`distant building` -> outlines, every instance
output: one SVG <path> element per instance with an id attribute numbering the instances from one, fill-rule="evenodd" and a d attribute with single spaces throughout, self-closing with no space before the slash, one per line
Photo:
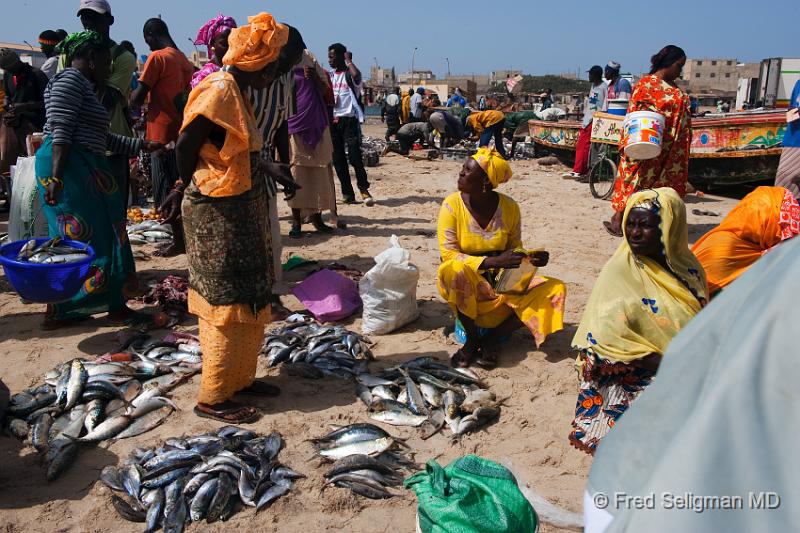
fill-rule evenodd
<path id="1" fill-rule="evenodd" d="M 38 68 L 42 66 L 47 59 L 44 53 L 41 52 L 40 48 L 24 44 L 0 42 L 0 48 L 6 48 L 15 51 L 20 57 L 22 61 Z"/>
<path id="2" fill-rule="evenodd" d="M 759 63 L 740 63 L 734 58 L 703 58 L 701 59 L 687 59 L 683 72 L 684 85 L 694 93 L 711 92 L 720 91 L 726 93 L 735 92 L 737 90 L 739 78 L 751 78 L 758 77 Z"/>
<path id="3" fill-rule="evenodd" d="M 201 50 L 195 50 L 187 57 L 190 62 L 198 68 L 201 68 L 210 61 L 207 51 Z"/>
<path id="4" fill-rule="evenodd" d="M 395 71 L 395 69 L 382 68 L 372 65 L 370 71 L 370 85 L 377 87 L 391 87 L 395 85 L 397 81 Z"/>
<path id="5" fill-rule="evenodd" d="M 519 75 L 523 74 L 521 70 L 492 70 L 489 76 L 489 84 L 491 85 L 496 83 L 505 82 L 509 78 L 513 78 Z"/>
<path id="6" fill-rule="evenodd" d="M 453 75 L 446 78 L 447 85 L 459 86 L 464 90 L 469 83 L 475 83 L 475 94 L 482 94 L 489 90 L 490 82 L 490 77 L 489 75 L 461 74 L 463 75 Z"/>
<path id="7" fill-rule="evenodd" d="M 398 75 L 397 78 L 397 82 L 402 83 L 411 83 L 412 81 L 416 83 L 429 81 L 437 79 L 435 75 L 431 70 L 414 70 L 413 72 L 409 71 Z"/>

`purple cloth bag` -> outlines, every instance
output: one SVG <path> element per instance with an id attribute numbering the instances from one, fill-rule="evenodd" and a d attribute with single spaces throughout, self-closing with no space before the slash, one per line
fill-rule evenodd
<path id="1" fill-rule="evenodd" d="M 362 305 L 357 285 L 351 280 L 333 271 L 327 269 L 323 269 L 308 277 L 292 289 L 292 292 L 305 307 L 321 322 L 331 322 L 343 319 L 351 315 L 359 309 Z"/>

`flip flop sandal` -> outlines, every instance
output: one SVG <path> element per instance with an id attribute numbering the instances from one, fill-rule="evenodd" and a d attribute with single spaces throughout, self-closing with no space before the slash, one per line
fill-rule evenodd
<path id="1" fill-rule="evenodd" d="M 237 392 L 236 395 L 246 395 L 264 397 L 275 397 L 281 395 L 281 390 L 279 387 L 259 381 L 254 381 L 250 386 Z"/>
<path id="2" fill-rule="evenodd" d="M 611 235 L 615 237 L 623 237 L 623 233 L 621 231 L 617 233 L 612 229 L 611 224 L 610 222 L 604 220 L 603 224 L 607 232 Z"/>
<path id="3" fill-rule="evenodd" d="M 333 228 L 323 223 L 313 223 L 314 226 L 317 231 L 317 232 L 325 234 L 330 234 L 334 232 Z"/>
<path id="4" fill-rule="evenodd" d="M 497 364 L 496 356 L 491 356 L 491 357 L 484 355 L 486 354 L 482 354 L 475 360 L 475 364 L 487 370 L 492 370 L 496 368 Z"/>
<path id="5" fill-rule="evenodd" d="M 230 409 L 210 412 L 204 411 L 195 406 L 193 410 L 196 416 L 213 420 L 229 424 L 241 424 L 253 422 L 258 418 L 258 411 L 251 412 L 245 416 L 235 417 L 237 416 L 231 416 L 237 413 L 247 413 L 251 410 L 243 406 Z"/>
<path id="6" fill-rule="evenodd" d="M 300 227 L 292 227 L 288 234 L 289 237 L 295 239 L 300 239 L 302 236 L 302 231 Z"/>

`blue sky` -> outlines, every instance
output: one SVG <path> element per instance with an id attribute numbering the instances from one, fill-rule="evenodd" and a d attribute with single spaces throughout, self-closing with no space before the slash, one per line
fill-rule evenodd
<path id="1" fill-rule="evenodd" d="M 587 2 L 532 1 L 502 2 L 467 0 L 458 2 L 302 0 L 274 0 L 270 2 L 250 0 L 110 0 L 117 23 L 112 28 L 112 39 L 133 41 L 139 53 L 147 51 L 140 32 L 145 19 L 162 14 L 179 46 L 186 52 L 193 50 L 188 38 L 195 36 L 198 28 L 224 6 L 224 13 L 244 24 L 248 15 L 264 10 L 299 28 L 309 46 L 319 58 L 326 56 L 328 45 L 339 40 L 350 48 L 359 67 L 367 72 L 375 60 L 383 67 L 395 66 L 399 73 L 410 69 L 414 46 L 418 47 L 414 67 L 432 69 L 438 76 L 447 72 L 447 60 L 453 74 L 484 74 L 493 69 L 516 68 L 534 74 L 586 71 L 593 64 L 604 64 L 611 58 L 623 63 L 623 69 L 638 73 L 649 66 L 649 57 L 666 44 L 676 44 L 684 48 L 690 57 L 733 57 L 743 61 L 757 61 L 770 56 L 800 57 L 800 42 L 796 39 L 800 18 L 800 0 L 773 0 L 766 2 L 681 0 L 653 3 L 643 1 Z M 75 14 L 79 0 L 3 0 L 4 14 L 0 23 L 0 41 L 35 43 L 41 29 L 61 27 L 71 32 L 81 28 Z"/>

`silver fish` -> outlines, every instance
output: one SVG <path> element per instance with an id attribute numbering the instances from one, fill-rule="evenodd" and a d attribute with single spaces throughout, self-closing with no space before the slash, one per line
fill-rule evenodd
<path id="1" fill-rule="evenodd" d="M 357 454 L 372 455 L 378 454 L 389 449 L 394 444 L 394 440 L 390 436 L 373 440 L 357 442 L 343 445 L 336 448 L 319 450 L 317 453 L 322 456 L 332 460 L 340 459 L 349 455 Z"/>
<path id="2" fill-rule="evenodd" d="M 97 442 L 115 437 L 131 424 L 131 417 L 127 415 L 120 415 L 106 420 L 101 423 L 91 432 L 77 440 L 84 442 Z"/>
<path id="3" fill-rule="evenodd" d="M 156 490 L 155 495 L 152 499 L 148 508 L 146 519 L 146 526 L 145 533 L 153 533 L 159 529 L 165 504 L 165 490 L 160 488 Z"/>
<path id="4" fill-rule="evenodd" d="M 471 414 L 461 419 L 458 426 L 458 430 L 454 433 L 457 435 L 462 435 L 480 428 L 492 422 L 499 416 L 500 412 L 499 408 L 483 407 L 479 407 Z"/>
<path id="5" fill-rule="evenodd" d="M 398 426 L 404 426 L 417 427 L 424 423 L 428 419 L 427 416 L 410 414 L 398 411 L 382 411 L 380 412 L 372 413 L 370 416 L 371 419 L 388 424 Z"/>
<path id="6" fill-rule="evenodd" d="M 405 380 L 405 386 L 408 396 L 408 402 L 409 407 L 415 414 L 428 416 L 429 412 L 425 405 L 425 401 L 416 384 L 407 372 L 400 370 Z"/>
<path id="7" fill-rule="evenodd" d="M 219 478 L 211 478 L 206 481 L 199 489 L 191 501 L 189 509 L 189 514 L 192 521 L 198 522 L 205 518 L 210 506 L 212 500 L 218 491 L 219 485 Z"/>
<path id="8" fill-rule="evenodd" d="M 440 407 L 442 404 L 442 395 L 437 388 L 433 386 L 428 383 L 420 383 L 419 388 L 425 401 L 427 402 L 427 404 L 433 407 Z"/>
<path id="9" fill-rule="evenodd" d="M 164 519 L 163 525 L 165 533 L 169 533 L 173 532 L 178 533 L 182 532 L 184 528 L 188 512 L 185 500 L 182 493 L 186 482 L 181 478 L 172 482 L 167 488 L 165 492 Z"/>
<path id="10" fill-rule="evenodd" d="M 67 393 L 65 411 L 73 408 L 80 398 L 88 378 L 88 374 L 81 361 L 76 358 L 71 365 L 69 379 L 67 386 Z"/>
<path id="11" fill-rule="evenodd" d="M 391 390 L 388 386 L 379 385 L 371 389 L 371 394 L 380 398 L 392 400 L 396 400 L 396 396 Z"/>
<path id="12" fill-rule="evenodd" d="M 116 435 L 117 440 L 136 436 L 146 432 L 160 425 L 174 410 L 173 405 L 165 405 L 146 414 L 137 419 L 132 423 Z"/>
<path id="13" fill-rule="evenodd" d="M 380 385 L 387 386 L 391 386 L 396 384 L 391 381 L 378 377 L 368 373 L 362 373 L 356 376 L 356 380 L 370 388 L 380 386 Z"/>

